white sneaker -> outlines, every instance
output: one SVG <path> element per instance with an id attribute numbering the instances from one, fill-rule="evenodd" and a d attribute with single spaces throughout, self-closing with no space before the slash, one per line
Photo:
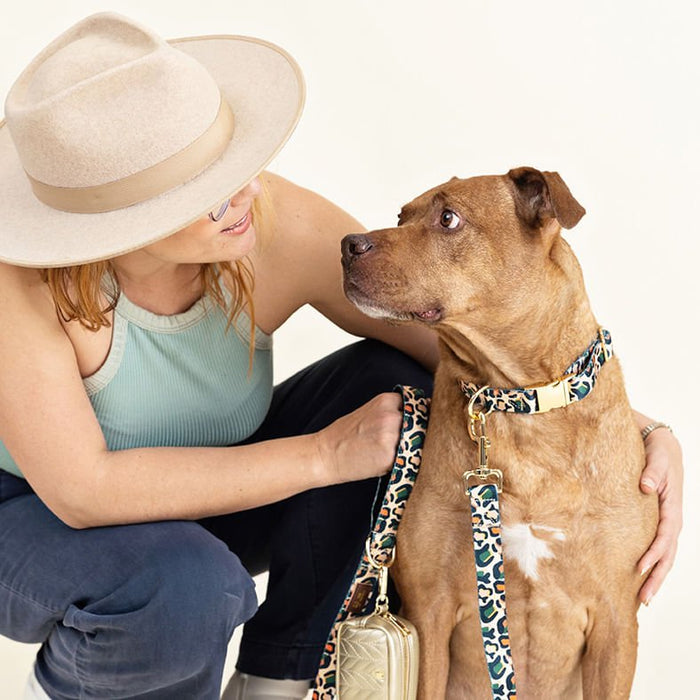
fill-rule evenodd
<path id="1" fill-rule="evenodd" d="M 39 684 L 35 674 L 35 670 L 33 667 L 26 684 L 22 700 L 50 700 L 49 696 Z"/>
<path id="2" fill-rule="evenodd" d="M 265 678 L 243 673 L 236 670 L 229 681 L 222 695 L 220 700 L 301 700 L 307 696 L 311 682 L 307 680 L 294 680 L 288 679 L 282 680 Z"/>

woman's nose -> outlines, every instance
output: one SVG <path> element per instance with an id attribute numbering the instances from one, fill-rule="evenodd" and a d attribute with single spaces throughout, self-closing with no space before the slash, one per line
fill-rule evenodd
<path id="1" fill-rule="evenodd" d="M 247 199 L 251 199 L 257 196 L 261 190 L 261 183 L 259 177 L 256 177 L 248 183 L 243 189 L 238 191 L 231 199 L 231 204 L 235 206 L 237 204 Z"/>

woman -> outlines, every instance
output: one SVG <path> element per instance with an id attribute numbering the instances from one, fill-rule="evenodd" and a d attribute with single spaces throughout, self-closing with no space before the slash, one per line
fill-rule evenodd
<path id="1" fill-rule="evenodd" d="M 344 299 L 340 282 L 339 239 L 360 224 L 325 200 L 263 170 L 293 130 L 301 110 L 303 87 L 296 64 L 276 47 L 243 38 L 200 37 L 167 44 L 149 30 L 117 14 L 89 16 L 55 40 L 23 71 L 6 101 L 7 124 L 0 129 L 0 188 L 4 222 L 0 240 L 0 469 L 0 634 L 42 644 L 29 686 L 36 697 L 217 698 L 227 642 L 235 626 L 246 621 L 236 672 L 224 695 L 228 698 L 304 697 L 328 630 L 349 583 L 368 525 L 377 478 L 391 467 L 401 421 L 396 382 L 429 388 L 437 354 L 432 334 L 424 329 L 391 327 L 362 315 Z M 319 361 L 272 390 L 269 336 L 297 309 L 308 302 L 345 330 L 369 338 Z M 680 449 L 665 429 L 648 435 L 649 465 L 644 475 L 662 495 L 662 523 L 657 540 L 639 563 L 656 568 L 640 593 L 644 600 L 657 590 L 673 559 L 680 515 Z M 250 575 L 270 568 L 268 595 L 258 611 Z"/>

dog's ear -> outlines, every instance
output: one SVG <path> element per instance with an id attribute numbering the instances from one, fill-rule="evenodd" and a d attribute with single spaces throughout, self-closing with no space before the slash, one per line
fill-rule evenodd
<path id="1" fill-rule="evenodd" d="M 561 226 L 568 229 L 573 228 L 585 214 L 585 210 L 572 195 L 569 189 L 557 172 L 542 172 L 532 167 L 520 167 L 509 171 L 507 175 L 515 185 L 515 196 L 516 212 L 528 225 L 535 226 L 541 223 L 547 218 L 556 218 Z"/>

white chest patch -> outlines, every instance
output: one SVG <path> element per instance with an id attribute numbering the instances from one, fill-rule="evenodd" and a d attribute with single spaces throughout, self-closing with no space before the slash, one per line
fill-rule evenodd
<path id="1" fill-rule="evenodd" d="M 505 558 L 509 558 L 516 561 L 524 575 L 531 580 L 538 580 L 538 564 L 540 560 L 554 559 L 555 555 L 550 546 L 556 541 L 564 541 L 566 537 L 563 530 L 542 525 L 527 523 L 519 523 L 512 525 L 502 525 L 502 540 Z"/>

